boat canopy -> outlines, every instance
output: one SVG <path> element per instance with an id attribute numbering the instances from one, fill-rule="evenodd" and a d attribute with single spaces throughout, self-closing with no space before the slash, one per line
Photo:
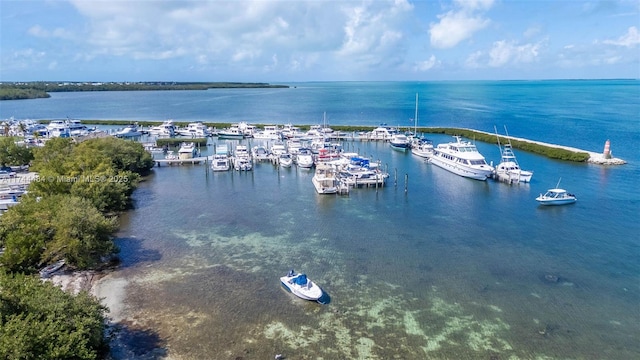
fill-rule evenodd
<path id="1" fill-rule="evenodd" d="M 307 278 L 306 274 L 301 274 L 293 280 L 294 283 L 302 286 L 307 284 Z"/>
<path id="2" fill-rule="evenodd" d="M 353 165 L 358 165 L 364 167 L 369 167 L 370 163 L 370 160 L 365 158 L 357 157 L 352 157 L 350 160 Z"/>

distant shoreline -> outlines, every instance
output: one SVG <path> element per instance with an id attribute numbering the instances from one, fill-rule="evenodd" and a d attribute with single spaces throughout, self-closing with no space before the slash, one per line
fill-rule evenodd
<path id="1" fill-rule="evenodd" d="M 46 98 L 50 97 L 49 92 L 77 92 L 100 91 L 153 91 L 176 90 L 191 90 L 230 89 L 237 88 L 241 89 L 252 88 L 289 88 L 289 85 L 274 85 L 267 83 L 216 82 L 45 82 L 6 82 L 0 83 L 0 100 L 18 100 L 25 99 Z"/>

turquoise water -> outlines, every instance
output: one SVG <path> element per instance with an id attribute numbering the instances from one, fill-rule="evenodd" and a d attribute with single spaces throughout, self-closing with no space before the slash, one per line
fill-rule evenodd
<path id="1" fill-rule="evenodd" d="M 325 110 L 330 124 L 412 125 L 415 93 L 420 92 L 421 126 L 463 126 L 488 131 L 507 125 L 511 135 L 599 151 L 610 138 L 614 155 L 628 161 L 627 165 L 612 167 L 560 162 L 519 151 L 515 152 L 523 168 L 535 171 L 532 182 L 516 186 L 460 178 L 408 154 L 397 153 L 382 143 L 344 143 L 345 148 L 382 161 L 391 174 L 386 187 L 352 190 L 349 196 L 317 196 L 311 183 L 312 172 L 260 164 L 250 173 L 212 173 L 201 166 L 161 167 L 134 193 L 136 209 L 124 215 L 118 241 L 124 266 L 110 276 L 127 281 L 125 304 L 126 327 L 136 331 L 114 353 L 115 358 L 146 357 L 163 352 L 168 358 L 265 359 L 280 353 L 291 359 L 632 359 L 640 357 L 640 245 L 640 193 L 637 182 L 640 177 L 640 105 L 636 99 L 640 88 L 637 81 L 575 81 L 569 82 L 381 83 L 309 83 L 281 91 L 256 89 L 191 92 L 56 94 L 50 99 L 1 103 L 0 115 L 21 118 L 55 117 L 237 121 L 268 123 L 320 123 Z M 326 306 L 301 301 L 282 290 L 277 280 L 291 268 L 305 272 L 328 292 L 332 301 Z M 560 177 L 561 185 L 577 195 L 577 204 L 553 208 L 539 207 L 534 199 L 539 193 L 555 185 Z M 479 142 L 478 149 L 491 161 L 499 161 L 498 148 Z M 433 135 L 434 144 L 449 141 L 450 137 Z"/>

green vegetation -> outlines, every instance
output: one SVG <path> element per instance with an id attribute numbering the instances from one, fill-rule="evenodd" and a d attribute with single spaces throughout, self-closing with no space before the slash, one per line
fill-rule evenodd
<path id="1" fill-rule="evenodd" d="M 273 85 L 266 83 L 215 82 L 105 82 L 15 82 L 11 83 L 0 83 L 0 100 L 10 100 L 49 97 L 49 92 L 103 91 L 122 91 L 177 90 L 203 90 L 221 88 L 287 88 L 290 86 L 284 85 Z"/>
<path id="2" fill-rule="evenodd" d="M 0 224 L 0 233 L 5 251 L 1 259 L 3 265 L 9 272 L 34 273 L 42 265 L 64 259 L 78 269 L 85 269 L 93 267 L 99 263 L 101 257 L 111 255 L 117 249 L 110 236 L 117 228 L 117 222 L 115 217 L 106 218 L 89 200 L 77 196 L 61 195 L 51 195 L 39 199 L 34 196 L 24 196 L 19 205 L 13 207 L 3 215 Z"/>
<path id="3" fill-rule="evenodd" d="M 0 84 L 0 100 L 17 100 L 24 99 L 47 98 L 51 96 L 45 91 L 37 89 L 29 88 L 16 88 L 6 87 Z"/>
<path id="4" fill-rule="evenodd" d="M 148 173 L 153 165 L 153 160 L 139 143 L 113 138 L 90 139 L 79 144 L 68 138 L 56 138 L 47 141 L 44 147 L 33 151 L 32 169 L 39 171 L 39 178 L 30 184 L 28 194 L 24 195 L 19 203 L 8 210 L 0 217 L 0 248 L 5 249 L 0 258 L 0 359 L 96 359 L 104 357 L 107 345 L 104 337 L 106 309 L 97 300 L 85 292 L 75 295 L 68 294 L 48 282 L 42 282 L 32 275 L 40 268 L 63 258 L 69 267 L 77 269 L 92 269 L 103 263 L 103 259 L 118 251 L 112 237 L 117 228 L 117 219 L 114 213 L 130 205 L 130 196 L 141 176 Z M 13 138 L 0 139 L 0 157 L 7 159 L 25 158 L 7 154 L 15 153 Z"/>
<path id="5" fill-rule="evenodd" d="M 0 137 L 0 166 L 15 165 L 24 165 L 28 164 L 34 158 L 33 153 L 31 149 L 24 146 L 17 145 L 18 138 L 14 137 Z"/>
<path id="6" fill-rule="evenodd" d="M 100 212 L 107 213 L 121 211 L 127 209 L 130 205 L 130 197 L 142 175 L 146 175 L 154 164 L 151 155 L 145 151 L 140 143 L 109 137 L 88 140 L 76 145 L 70 138 L 55 138 L 47 141 L 43 148 L 36 149 L 32 169 L 39 173 L 39 181 L 33 182 L 29 187 L 30 194 L 37 196 L 45 196 L 55 194 L 67 194 L 87 198 Z"/>
<path id="7" fill-rule="evenodd" d="M 9 360 L 18 359 L 100 359 L 106 351 L 106 343 L 104 338 L 105 324 L 105 309 L 88 293 L 82 292 L 75 296 L 66 293 L 49 282 L 43 283 L 39 279 L 21 274 L 8 274 L 0 271 L 0 358 Z"/>

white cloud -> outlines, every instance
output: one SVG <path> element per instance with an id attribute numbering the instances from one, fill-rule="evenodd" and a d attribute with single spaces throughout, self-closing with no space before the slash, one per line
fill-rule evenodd
<path id="1" fill-rule="evenodd" d="M 491 48 L 488 52 L 481 51 L 477 51 L 469 55 L 465 62 L 465 67 L 472 69 L 491 67 L 504 67 L 508 65 L 516 65 L 535 62 L 539 59 L 540 51 L 543 46 L 544 42 L 521 44 L 511 41 L 501 40 L 493 43 Z"/>
<path id="2" fill-rule="evenodd" d="M 509 42 L 502 40 L 494 43 L 492 48 L 489 53 L 490 60 L 489 61 L 489 66 L 494 67 L 500 67 L 510 63 L 529 63 L 535 61 L 539 55 L 540 44 L 530 44 L 518 45 L 513 42 Z"/>
<path id="3" fill-rule="evenodd" d="M 483 13 L 491 8 L 493 4 L 493 0 L 456 0 L 455 2 L 457 9 L 448 11 L 444 14 L 438 15 L 439 23 L 430 23 L 430 39 L 432 47 L 445 49 L 454 47 L 461 42 L 473 36 L 477 31 L 481 30 L 490 24 L 490 20 L 483 17 Z"/>
<path id="4" fill-rule="evenodd" d="M 27 30 L 27 33 L 32 36 L 40 38 L 51 38 L 70 39 L 74 36 L 72 33 L 62 28 L 56 28 L 51 31 L 45 29 L 39 25 L 34 25 Z"/>
<path id="5" fill-rule="evenodd" d="M 633 26 L 628 29 L 627 33 L 615 40 L 604 40 L 603 43 L 606 44 L 621 46 L 625 47 L 630 48 L 634 47 L 640 44 L 640 34 L 635 26 Z"/>
<path id="6" fill-rule="evenodd" d="M 440 65 L 441 62 L 434 56 L 436 55 L 431 55 L 431 57 L 427 60 L 422 61 L 415 64 L 414 69 L 415 72 L 425 72 L 434 68 Z"/>
<path id="7" fill-rule="evenodd" d="M 451 11 L 446 14 L 439 16 L 440 22 L 434 24 L 432 23 L 430 27 L 430 38 L 432 46 L 436 48 L 452 48 L 462 41 L 468 39 L 476 32 L 484 28 L 489 24 L 489 20 L 478 17 L 473 17 L 463 12 L 455 12 Z"/>

